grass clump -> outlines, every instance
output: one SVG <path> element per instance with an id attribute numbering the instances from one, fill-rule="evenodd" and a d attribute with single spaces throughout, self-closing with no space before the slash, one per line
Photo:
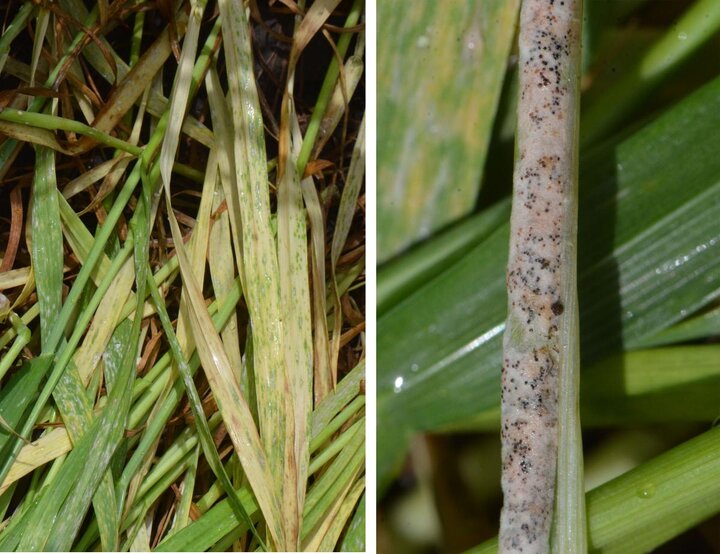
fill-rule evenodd
<path id="1" fill-rule="evenodd" d="M 362 2 L 321 1 L 287 7 L 229 2 L 99 2 L 90 9 L 77 0 L 54 3 L 17 3 L 8 10 L 0 46 L 0 173 L 5 197 L 2 235 L 0 366 L 0 546 L 5 550 L 332 550 L 364 539 L 364 236 L 362 206 L 364 151 L 362 64 L 364 52 Z"/>

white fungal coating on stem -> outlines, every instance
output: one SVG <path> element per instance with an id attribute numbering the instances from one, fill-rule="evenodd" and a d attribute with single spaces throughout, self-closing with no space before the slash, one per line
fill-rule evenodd
<path id="1" fill-rule="evenodd" d="M 507 284 L 508 294 L 508 316 L 504 340 L 502 396 L 502 483 L 504 498 L 500 529 L 500 552 L 549 553 L 557 467 L 559 420 L 565 420 L 558 410 L 558 390 L 569 383 L 576 387 L 576 373 L 567 380 L 562 373 L 577 371 L 577 319 L 575 274 L 577 155 L 578 64 L 579 60 L 581 0 L 524 0 L 521 12 L 519 41 L 520 95 L 518 106 L 517 143 Z"/>

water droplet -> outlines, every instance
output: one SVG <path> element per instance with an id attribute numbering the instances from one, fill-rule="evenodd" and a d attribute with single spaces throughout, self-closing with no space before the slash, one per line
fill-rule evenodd
<path id="1" fill-rule="evenodd" d="M 678 39 L 682 41 L 683 41 L 687 40 L 688 36 L 687 33 L 683 32 L 680 32 L 677 36 Z"/>
<path id="2" fill-rule="evenodd" d="M 399 393 L 402 389 L 404 381 L 404 378 L 401 376 L 399 376 L 395 378 L 394 385 L 394 391 L 395 393 Z"/>
<path id="3" fill-rule="evenodd" d="M 421 49 L 424 49 L 428 47 L 430 43 L 430 41 L 428 37 L 424 35 L 422 35 L 417 39 L 416 44 L 416 46 Z"/>
<path id="4" fill-rule="evenodd" d="M 644 483 L 636 492 L 637 496 L 642 499 L 648 499 L 652 498 L 655 494 L 655 485 L 652 483 Z"/>
<path id="5" fill-rule="evenodd" d="M 419 368 L 419 365 L 416 363 L 412 363 L 410 367 L 410 368 L 412 372 L 416 372 Z"/>

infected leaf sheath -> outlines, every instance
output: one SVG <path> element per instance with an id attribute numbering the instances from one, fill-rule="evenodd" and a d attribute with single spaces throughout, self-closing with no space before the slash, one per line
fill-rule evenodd
<path id="1" fill-rule="evenodd" d="M 549 552 L 552 521 L 554 542 L 574 550 L 566 541 L 579 532 L 579 544 L 584 543 L 583 520 L 570 517 L 569 508 L 582 510 L 582 469 L 577 412 L 577 375 L 578 371 L 576 265 L 577 206 L 577 122 L 581 0 L 523 0 L 519 37 L 520 96 L 518 106 L 517 142 L 507 283 L 508 293 L 508 317 L 504 341 L 502 390 L 502 483 L 504 498 L 500 530 L 501 552 Z"/>

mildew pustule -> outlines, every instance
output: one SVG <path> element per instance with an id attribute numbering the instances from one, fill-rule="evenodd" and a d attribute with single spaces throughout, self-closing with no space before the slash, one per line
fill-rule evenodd
<path id="1" fill-rule="evenodd" d="M 508 317 L 504 339 L 502 391 L 502 484 L 504 496 L 500 533 L 500 552 L 548 553 L 555 488 L 558 434 L 558 378 L 565 350 L 560 339 L 562 326 L 575 310 L 575 278 L 575 263 L 577 155 L 576 146 L 579 43 L 581 0 L 524 0 L 521 9 L 519 43 L 520 96 L 518 106 L 517 144 L 507 280 L 508 296 Z"/>

